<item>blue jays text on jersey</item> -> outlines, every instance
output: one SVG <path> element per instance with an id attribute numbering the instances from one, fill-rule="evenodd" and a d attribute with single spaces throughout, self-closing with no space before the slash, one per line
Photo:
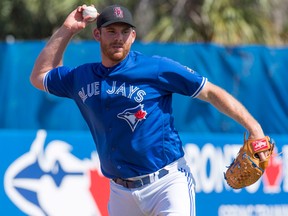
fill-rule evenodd
<path id="1" fill-rule="evenodd" d="M 133 95 L 133 98 L 134 100 L 139 103 L 143 101 L 144 98 L 143 98 L 146 93 L 145 91 L 141 90 L 140 91 L 138 86 L 134 87 L 133 85 L 129 85 L 129 87 L 126 91 L 126 86 L 127 84 L 125 82 L 123 83 L 118 87 L 117 86 L 117 81 L 113 81 L 112 88 L 105 91 L 109 94 L 117 94 L 131 99 Z M 99 88 L 100 82 L 92 82 L 94 83 L 87 84 L 86 88 L 82 87 L 78 94 L 79 94 L 79 96 L 83 101 L 84 104 L 85 102 L 85 100 L 89 97 L 100 94 L 100 92 Z"/>
<path id="2" fill-rule="evenodd" d="M 97 148 L 101 164 L 102 173 L 109 178 L 127 178 L 152 173 L 171 163 L 184 155 L 180 138 L 174 126 L 172 111 L 172 94 L 176 93 L 193 97 L 197 96 L 206 83 L 207 79 L 188 68 L 178 63 L 166 58 L 154 56 L 150 57 L 131 51 L 123 61 L 110 68 L 106 68 L 100 63 L 83 64 L 75 68 L 71 68 L 64 66 L 53 69 L 45 76 L 44 85 L 46 91 L 57 96 L 70 98 L 75 101 L 88 125 Z"/>

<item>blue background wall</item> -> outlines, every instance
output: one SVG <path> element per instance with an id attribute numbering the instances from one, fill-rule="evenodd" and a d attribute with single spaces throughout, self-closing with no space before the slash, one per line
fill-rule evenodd
<path id="1" fill-rule="evenodd" d="M 218 112 L 210 104 L 175 94 L 173 106 L 176 126 L 180 132 L 188 159 L 191 163 L 197 184 L 197 215 L 269 215 L 282 216 L 288 209 L 288 174 L 287 170 L 288 164 L 288 91 L 286 85 L 288 81 L 287 63 L 288 59 L 288 47 L 246 46 L 226 47 L 215 44 L 168 44 L 154 43 L 144 44 L 137 41 L 132 48 L 148 55 L 160 55 L 172 58 L 206 76 L 212 82 L 221 86 L 242 102 L 261 124 L 265 132 L 276 140 L 278 152 L 284 153 L 276 157 L 270 165 L 268 174 L 257 184 L 250 188 L 238 191 L 231 190 L 226 184 L 223 178 L 223 172 L 236 154 L 243 140 L 244 129 L 232 120 Z M 14 180 L 8 183 L 4 180 L 15 165 L 17 160 L 30 152 L 38 130 L 44 128 L 47 132 L 47 137 L 43 142 L 48 146 L 55 141 L 68 143 L 72 148 L 71 154 L 81 161 L 90 158 L 92 152 L 96 151 L 87 127 L 75 105 L 70 100 L 53 96 L 37 90 L 30 85 L 29 78 L 34 62 L 45 43 L 44 41 L 26 41 L 9 44 L 0 42 L 0 104 L 0 184 L 4 187 L 0 187 L 0 215 L 27 215 L 30 210 L 47 212 L 52 209 L 42 205 L 40 198 L 22 191 L 21 199 L 7 194 L 7 188 L 15 187 Z M 68 47 L 64 57 L 64 64 L 72 66 L 100 60 L 98 43 L 91 41 L 73 41 Z M 25 211 L 18 202 L 31 203 L 31 208 Z M 58 178 L 49 172 L 41 170 L 42 176 L 51 176 L 54 180 Z M 33 173 L 21 174 L 30 180 L 35 177 Z M 40 155 L 36 161 L 40 158 L 44 161 L 48 158 Z"/>
<path id="2" fill-rule="evenodd" d="M 224 88 L 242 102 L 261 124 L 266 133 L 273 133 L 282 134 L 288 132 L 288 93 L 286 85 L 288 81 L 287 65 L 288 59 L 288 48 L 274 48 L 262 46 L 251 46 L 225 47 L 213 44 L 165 44 L 155 43 L 143 44 L 138 42 L 133 45 L 133 49 L 140 51 L 148 55 L 162 55 L 172 58 L 206 76 L 212 82 Z M 17 129 L 39 129 L 37 128 L 64 130 L 88 130 L 75 106 L 69 100 L 48 95 L 33 88 L 28 81 L 34 62 L 45 42 L 18 42 L 13 44 L 0 43 L 1 52 L 0 57 L 0 84 L 1 88 L 0 95 L 1 102 L 0 111 L 0 128 Z M 181 131 L 198 132 L 216 132 L 239 133 L 242 129 L 237 123 L 221 114 L 208 104 L 197 100 L 192 100 L 183 96 L 175 95 L 174 112 L 177 128 Z M 87 62 L 100 61 L 99 44 L 93 41 L 78 41 L 70 44 L 64 58 L 64 64 L 74 66 Z M 67 109 L 71 112 L 62 112 Z M 62 120 L 58 121 L 60 115 Z"/>

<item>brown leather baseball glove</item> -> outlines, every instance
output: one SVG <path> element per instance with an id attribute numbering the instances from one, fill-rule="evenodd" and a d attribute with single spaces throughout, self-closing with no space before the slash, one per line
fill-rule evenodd
<path id="1" fill-rule="evenodd" d="M 244 133 L 244 144 L 239 151 L 237 156 L 228 168 L 224 176 L 229 186 L 235 189 L 239 189 L 254 184 L 263 174 L 265 170 L 268 165 L 269 160 L 273 152 L 274 146 L 274 141 L 272 141 L 268 135 L 263 138 L 259 139 L 247 139 Z"/>

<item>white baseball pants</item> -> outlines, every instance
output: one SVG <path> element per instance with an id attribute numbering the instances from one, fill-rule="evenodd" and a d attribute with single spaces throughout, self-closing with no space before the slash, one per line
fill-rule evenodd
<path id="1" fill-rule="evenodd" d="M 182 158 L 177 161 L 165 167 L 170 172 L 165 176 L 150 184 L 138 188 L 132 189 L 127 188 L 120 185 L 111 180 L 110 183 L 110 198 L 108 206 L 110 216 L 195 216 L 195 182 L 188 166 L 184 158 Z"/>

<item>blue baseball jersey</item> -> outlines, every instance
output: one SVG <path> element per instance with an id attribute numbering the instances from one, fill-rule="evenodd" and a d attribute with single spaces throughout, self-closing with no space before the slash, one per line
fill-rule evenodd
<path id="1" fill-rule="evenodd" d="M 184 155 L 181 140 L 175 128 L 172 113 L 172 94 L 176 93 L 192 97 L 196 97 L 206 83 L 207 79 L 188 68 L 170 59 L 156 56 L 149 57 L 137 52 L 131 51 L 123 61 L 112 67 L 108 68 L 99 63 L 84 64 L 74 68 L 63 66 L 51 70 L 44 78 L 44 86 L 46 91 L 57 96 L 70 98 L 75 101 L 88 125 L 97 148 L 100 160 L 102 172 L 107 178 L 129 178 L 154 172 L 178 159 Z"/>

